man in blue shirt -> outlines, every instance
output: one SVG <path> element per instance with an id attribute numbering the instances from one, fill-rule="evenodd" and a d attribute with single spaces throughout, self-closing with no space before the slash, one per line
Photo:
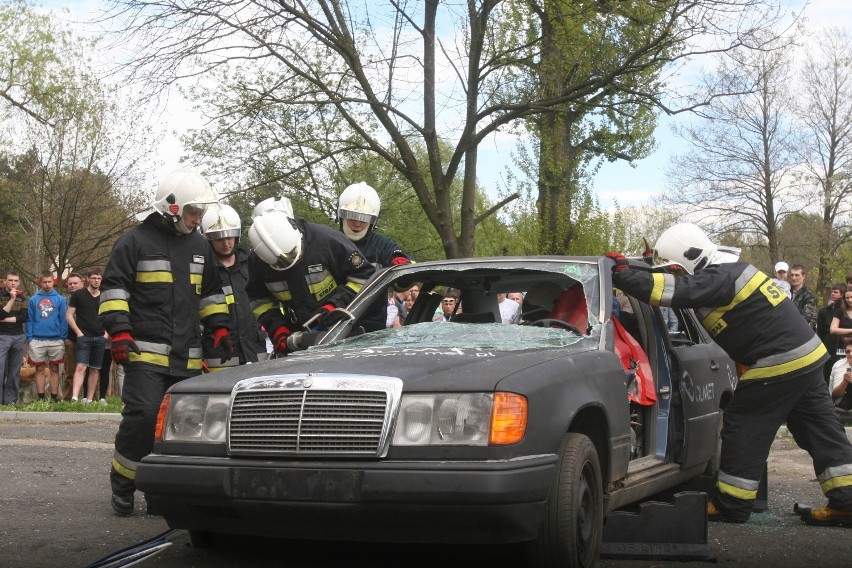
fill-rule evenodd
<path id="1" fill-rule="evenodd" d="M 36 368 L 36 385 L 39 400 L 45 400 L 45 381 L 43 372 L 45 365 L 49 366 L 50 374 L 49 382 L 52 401 L 57 401 L 59 388 L 59 365 L 64 362 L 65 342 L 68 330 L 66 318 L 67 305 L 65 300 L 54 288 L 54 274 L 50 271 L 43 271 L 40 280 L 41 289 L 28 301 L 28 317 L 26 332 L 30 352 L 29 357 L 30 361 Z"/>

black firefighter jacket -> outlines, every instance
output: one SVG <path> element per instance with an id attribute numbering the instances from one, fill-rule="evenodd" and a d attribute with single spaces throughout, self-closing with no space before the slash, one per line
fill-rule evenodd
<path id="1" fill-rule="evenodd" d="M 194 376 L 201 372 L 202 353 L 199 320 L 208 328 L 230 328 L 227 307 L 210 245 L 198 231 L 182 236 L 158 213 L 152 213 L 139 225 L 125 232 L 116 242 L 104 272 L 100 296 L 99 319 L 110 336 L 125 330 L 131 334 L 141 353 L 129 353 L 128 365 L 139 365 L 178 377 Z"/>
<path id="2" fill-rule="evenodd" d="M 214 370 L 267 359 L 265 335 L 251 310 L 246 288 L 249 276 L 248 267 L 249 253 L 241 248 L 235 248 L 235 264 L 229 267 L 216 263 L 226 302 L 229 309 L 231 328 L 231 336 L 235 351 L 233 357 L 222 364 L 221 357 L 212 349 L 213 339 L 212 330 L 207 329 L 203 338 L 203 349 L 205 363 L 210 370 Z"/>
<path id="3" fill-rule="evenodd" d="M 792 301 L 775 285 L 773 279 L 744 261 L 710 266 L 693 275 L 675 276 L 671 274 L 645 272 L 628 268 L 613 274 L 613 285 L 642 301 L 655 305 L 677 308 L 693 308 L 702 325 L 737 364 L 741 382 L 791 377 L 803 374 L 821 366 L 827 357 L 826 349 L 809 325 L 801 316 Z"/>
<path id="4" fill-rule="evenodd" d="M 332 228 L 295 218 L 295 223 L 303 235 L 302 256 L 293 266 L 285 270 L 275 270 L 252 253 L 249 258 L 249 281 L 247 290 L 253 313 L 271 337 L 282 324 L 291 332 L 299 330 L 324 304 L 339 307 L 347 306 L 375 271 L 356 246 L 342 233 Z"/>

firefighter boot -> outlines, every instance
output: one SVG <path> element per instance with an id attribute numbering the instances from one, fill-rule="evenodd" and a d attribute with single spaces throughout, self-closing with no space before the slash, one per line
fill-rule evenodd
<path id="1" fill-rule="evenodd" d="M 128 516 L 132 515 L 134 508 L 134 498 L 135 486 L 134 481 L 118 473 L 113 467 L 110 473 L 110 478 L 112 491 L 111 504 L 115 514 L 118 516 Z"/>
<path id="2" fill-rule="evenodd" d="M 748 519 L 748 514 L 744 517 L 736 517 L 725 514 L 717 508 L 712 500 L 708 499 L 707 504 L 707 517 L 708 521 L 717 522 L 740 523 L 745 523 Z"/>
<path id="3" fill-rule="evenodd" d="M 852 511 L 834 509 L 829 507 L 823 507 L 813 508 L 796 504 L 794 511 L 799 514 L 803 522 L 809 525 L 818 526 L 835 526 L 848 527 L 852 528 Z"/>

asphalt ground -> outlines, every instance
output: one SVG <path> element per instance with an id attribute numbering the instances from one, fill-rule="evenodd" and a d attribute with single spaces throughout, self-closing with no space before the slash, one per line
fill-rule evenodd
<path id="1" fill-rule="evenodd" d="M 145 514 L 144 499 L 137 498 L 136 513 L 127 519 L 112 515 L 108 474 L 118 417 L 45 414 L 41 416 L 0 413 L 0 567 L 84 567 L 114 552 L 154 536 L 168 529 L 163 518 Z M 798 567 L 831 568 L 852 566 L 852 529 L 805 526 L 791 510 L 796 501 L 820 506 L 824 501 L 808 456 L 781 430 L 772 449 L 768 465 L 768 511 L 754 514 L 746 525 L 710 523 L 708 530 L 708 555 L 704 559 L 687 561 L 644 558 L 629 560 L 602 559 L 602 568 L 699 568 L 715 566 L 791 568 Z M 193 548 L 185 531 L 177 531 L 168 539 L 172 544 L 158 554 L 140 563 L 144 567 L 223 567 L 266 566 L 301 567 L 362 566 L 496 567 L 521 565 L 518 547 L 491 547 L 364 544 L 267 540 L 233 537 L 218 542 L 210 549 Z"/>

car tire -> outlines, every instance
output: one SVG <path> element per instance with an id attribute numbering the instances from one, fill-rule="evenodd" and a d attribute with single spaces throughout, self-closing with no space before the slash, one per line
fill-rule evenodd
<path id="1" fill-rule="evenodd" d="M 208 531 L 188 530 L 191 544 L 194 548 L 205 549 L 210 548 L 214 545 L 216 534 Z"/>
<path id="2" fill-rule="evenodd" d="M 549 492 L 546 514 L 539 537 L 530 545 L 530 566 L 570 568 L 596 566 L 600 555 L 603 527 L 603 494 L 601 470 L 596 447 L 586 435 L 568 432 L 561 442 L 556 473 Z"/>

